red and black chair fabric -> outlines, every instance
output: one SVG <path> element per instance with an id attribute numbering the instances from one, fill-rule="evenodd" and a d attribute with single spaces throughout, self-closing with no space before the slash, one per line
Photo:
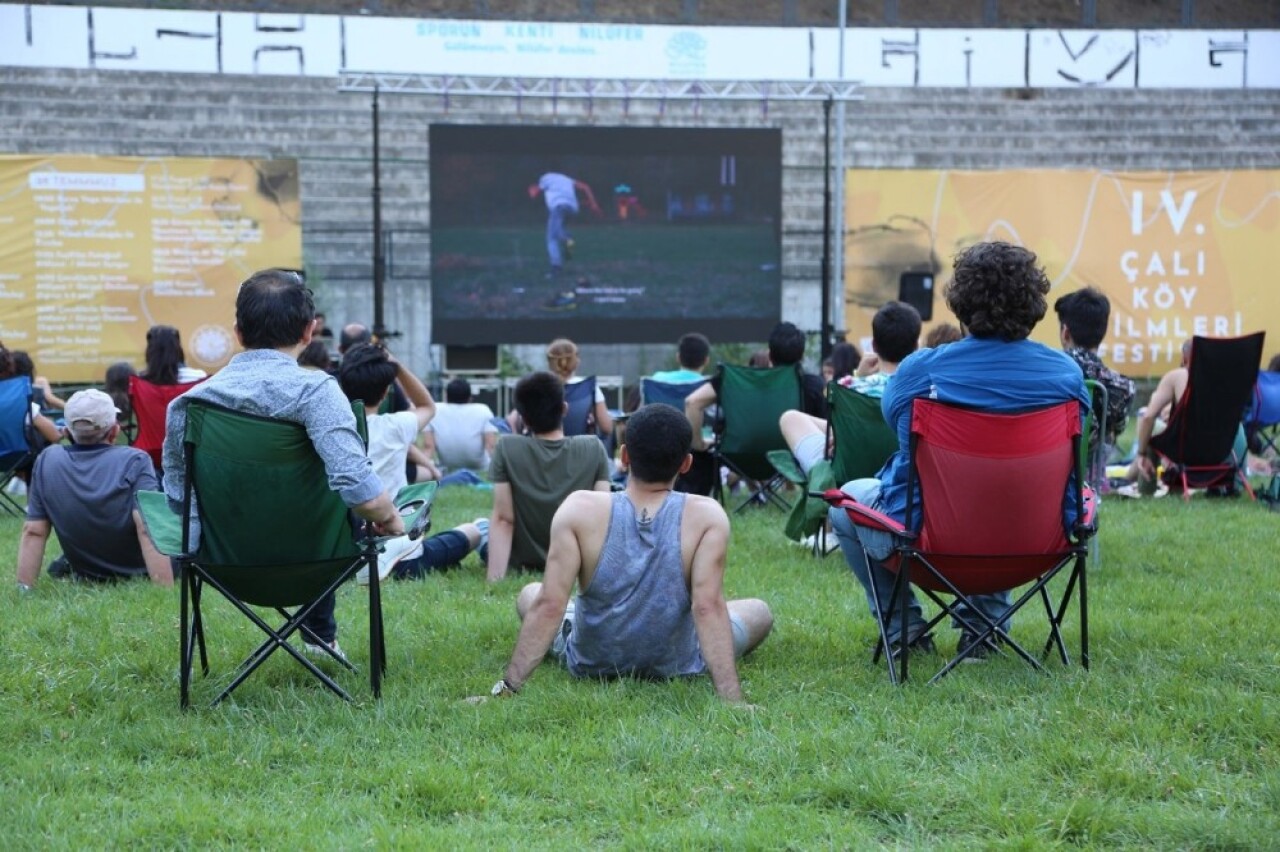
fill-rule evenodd
<path id="1" fill-rule="evenodd" d="M 1089 666 L 1086 571 L 1088 540 L 1095 531 L 1092 492 L 1085 487 L 1080 451 L 1082 411 L 1077 400 L 1021 413 L 993 413 L 962 408 L 927 399 L 913 402 L 905 524 L 862 505 L 837 489 L 822 495 L 833 506 L 844 509 L 853 523 L 891 533 L 895 549 L 884 566 L 897 576 L 889 607 L 882 609 L 873 583 L 876 610 L 900 613 L 902 636 L 907 633 L 907 582 L 915 585 L 942 610 L 925 627 L 926 633 L 947 615 L 959 620 L 977 639 L 935 674 L 930 683 L 949 673 L 971 650 L 985 643 L 1012 651 L 1036 669 L 1043 670 L 1041 662 L 1055 646 L 1064 664 L 1071 663 L 1060 628 L 1077 586 L 1079 591 L 1080 659 L 1086 670 Z M 1012 639 L 1000 625 L 1037 596 L 1044 603 L 1050 634 L 1038 660 Z M 997 623 L 968 602 L 968 597 L 1016 589 L 1028 584 Z M 909 647 L 892 654 L 884 623 L 880 623 L 881 649 L 889 663 L 890 680 L 898 684 L 908 677 Z M 1056 604 L 1051 600 L 1048 583 L 1065 570 L 1068 579 Z M 1067 528 L 1064 511 L 1069 505 L 1074 522 Z"/>
<path id="2" fill-rule="evenodd" d="M 136 433 L 132 442 L 133 446 L 146 452 L 151 456 L 158 477 L 161 472 L 161 458 L 166 429 L 167 407 L 171 401 L 202 381 L 171 385 L 158 385 L 138 376 L 130 376 L 128 393 L 136 427 Z"/>

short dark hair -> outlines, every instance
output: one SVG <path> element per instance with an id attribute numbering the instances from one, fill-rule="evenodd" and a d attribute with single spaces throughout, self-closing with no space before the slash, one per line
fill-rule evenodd
<path id="1" fill-rule="evenodd" d="M 873 317 L 872 324 L 873 346 L 880 359 L 892 363 L 899 363 L 917 349 L 922 323 L 921 318 L 916 308 L 900 301 L 890 301 L 881 307 Z"/>
<path id="2" fill-rule="evenodd" d="M 1006 341 L 1026 339 L 1047 310 L 1046 296 L 1051 286 L 1034 253 L 1025 248 L 999 241 L 978 243 L 960 252 L 955 258 L 953 277 L 945 287 L 944 296 L 949 307 L 971 336 L 979 338 L 999 338 Z"/>
<path id="3" fill-rule="evenodd" d="M 1106 333 L 1110 312 L 1110 302 L 1105 294 L 1093 287 L 1086 287 L 1058 298 L 1053 306 L 1060 324 L 1066 326 L 1074 345 L 1087 350 L 1094 350 L 1098 348 Z"/>
<path id="4" fill-rule="evenodd" d="M 514 391 L 514 403 L 516 410 L 528 428 L 535 434 L 544 434 L 561 428 L 564 414 L 564 386 L 560 378 L 550 372 L 540 371 L 529 374 L 518 381 Z"/>
<path id="5" fill-rule="evenodd" d="M 382 347 L 371 344 L 358 344 L 346 353 L 339 368 L 338 379 L 340 387 L 349 400 L 353 402 L 359 401 L 370 406 L 379 404 L 398 373 L 398 367 L 389 360 L 387 352 Z"/>
<path id="6" fill-rule="evenodd" d="M 236 301 L 236 324 L 245 349 L 273 349 L 291 346 L 300 342 L 308 326 L 314 319 L 315 310 L 312 295 L 299 274 L 293 271 L 275 268 L 257 272 L 241 284 Z"/>
<path id="7" fill-rule="evenodd" d="M 342 328 L 339 335 L 338 349 L 340 353 L 344 353 L 355 345 L 368 343 L 372 341 L 372 333 L 369 328 L 358 323 L 350 323 Z"/>
<path id="8" fill-rule="evenodd" d="M 698 370 L 706 364 L 710 356 L 710 344 L 708 339 L 700 333 L 689 333 L 682 336 L 678 342 L 678 362 L 684 368 L 692 370 Z"/>
<path id="9" fill-rule="evenodd" d="M 963 334 L 958 326 L 948 322 L 941 322 L 932 327 L 925 336 L 924 347 L 933 348 L 963 339 Z"/>
<path id="10" fill-rule="evenodd" d="M 803 359 L 805 347 L 805 335 L 791 322 L 780 322 L 771 331 L 768 342 L 769 357 L 773 366 L 786 366 L 799 363 Z"/>
<path id="11" fill-rule="evenodd" d="M 297 360 L 300 366 L 314 368 L 327 371 L 331 366 L 331 359 L 328 348 L 323 339 L 316 337 L 300 352 Z"/>
<path id="12" fill-rule="evenodd" d="M 446 402 L 452 404 L 464 404 L 470 401 L 472 394 L 472 390 L 468 381 L 463 378 L 455 378 L 446 385 L 445 396 Z"/>
<path id="13" fill-rule="evenodd" d="M 12 365 L 12 371 L 15 376 L 25 376 L 35 379 L 35 368 L 34 363 L 29 354 L 23 350 L 13 350 L 10 354 Z"/>
<path id="14" fill-rule="evenodd" d="M 691 447 L 692 431 L 690 423 L 682 411 L 662 403 L 644 405 L 627 420 L 626 446 L 630 463 L 630 474 L 640 481 L 648 483 L 667 483 L 675 479 L 683 462 Z"/>
<path id="15" fill-rule="evenodd" d="M 845 341 L 841 341 L 833 346 L 829 359 L 834 379 L 839 379 L 853 374 L 856 370 L 861 359 L 861 354 L 855 345 Z"/>

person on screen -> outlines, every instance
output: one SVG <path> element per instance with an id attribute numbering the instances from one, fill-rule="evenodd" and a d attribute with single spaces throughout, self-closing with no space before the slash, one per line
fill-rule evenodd
<path id="1" fill-rule="evenodd" d="M 579 213 L 578 193 L 581 193 L 591 211 L 599 217 L 602 213 L 590 186 L 586 183 L 557 172 L 547 172 L 527 188 L 530 200 L 542 196 L 547 209 L 546 244 L 550 269 L 546 277 L 553 280 L 561 275 L 565 262 L 572 257 L 574 241 L 567 228 L 567 219 Z M 576 292 L 566 291 L 558 294 L 547 303 L 546 308 L 556 310 L 566 310 L 576 307 Z"/>

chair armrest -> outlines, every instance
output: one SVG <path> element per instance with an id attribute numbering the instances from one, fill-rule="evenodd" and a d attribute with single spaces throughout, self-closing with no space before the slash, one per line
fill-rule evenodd
<path id="1" fill-rule="evenodd" d="M 393 501 L 405 521 L 406 533 L 411 540 L 416 540 L 424 536 L 430 528 L 432 504 L 438 485 L 435 480 L 407 485 L 397 493 Z"/>
<path id="2" fill-rule="evenodd" d="M 914 538 L 914 534 L 893 518 L 859 503 L 846 493 L 838 489 L 831 489 L 821 493 L 811 493 L 810 495 L 824 500 L 835 508 L 843 509 L 854 524 L 883 531 L 904 538 Z"/>
<path id="3" fill-rule="evenodd" d="M 182 517 L 170 510 L 165 493 L 157 491 L 140 491 L 135 494 L 137 508 L 142 518 L 145 530 L 158 552 L 165 556 L 174 557 L 183 556 L 182 543 Z"/>

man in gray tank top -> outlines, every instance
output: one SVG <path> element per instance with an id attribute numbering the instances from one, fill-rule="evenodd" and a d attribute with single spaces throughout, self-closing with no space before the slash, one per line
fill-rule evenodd
<path id="1" fill-rule="evenodd" d="M 729 702 L 743 701 L 735 661 L 761 643 L 772 629 L 772 615 L 767 605 L 757 598 L 725 602 L 723 580 L 730 525 L 721 506 L 712 499 L 671 491 L 676 478 L 690 466 L 691 426 L 681 411 L 658 403 L 643 408 L 629 419 L 622 455 L 631 472 L 625 492 L 577 491 L 568 497 L 553 518 L 544 582 L 526 585 L 516 603 L 523 627 L 504 677 L 490 690 L 493 697 L 516 695 L 549 649 L 574 676 L 665 678 L 709 672 L 718 696 Z M 575 581 L 580 593 L 569 602 Z"/>

